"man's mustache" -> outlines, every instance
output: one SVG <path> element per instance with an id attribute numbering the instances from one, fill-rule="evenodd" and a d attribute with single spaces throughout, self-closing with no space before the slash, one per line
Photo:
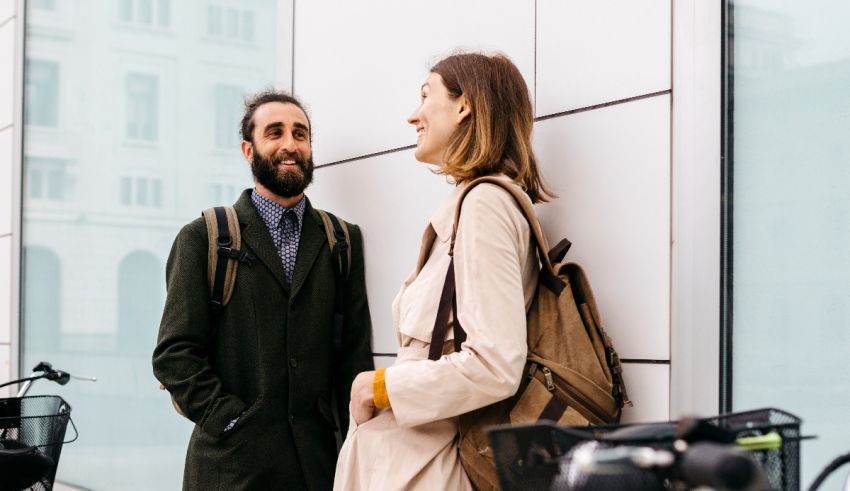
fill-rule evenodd
<path id="1" fill-rule="evenodd" d="M 298 152 L 290 153 L 288 152 L 283 154 L 279 154 L 273 157 L 272 162 L 275 166 L 279 165 L 285 160 L 294 160 L 297 165 L 303 169 L 306 165 L 306 160 Z"/>

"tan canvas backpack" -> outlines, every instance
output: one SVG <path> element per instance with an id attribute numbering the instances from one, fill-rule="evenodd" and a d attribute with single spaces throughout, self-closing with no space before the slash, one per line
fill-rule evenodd
<path id="1" fill-rule="evenodd" d="M 619 422 L 622 406 L 631 404 L 627 397 L 619 358 L 603 328 L 589 282 L 582 268 L 574 263 L 560 263 L 570 244 L 565 239 L 549 252 L 547 242 L 532 206 L 520 189 L 496 178 L 484 177 L 472 181 L 460 196 L 456 207 L 450 255 L 453 251 L 463 199 L 477 184 L 490 183 L 502 187 L 515 198 L 530 226 L 542 265 L 539 277 L 539 284 L 527 316 L 527 359 L 524 377 L 516 394 L 505 400 L 460 416 L 460 459 L 473 485 L 478 489 L 498 489 L 499 485 L 492 453 L 485 430 L 492 425 L 527 423 L 545 419 L 568 425 L 586 425 Z M 433 361 L 440 358 L 446 336 L 449 314 L 456 310 L 454 271 L 452 258 L 443 289 L 429 355 Z M 459 322 L 454 322 L 454 348 L 457 352 L 466 336 Z"/>

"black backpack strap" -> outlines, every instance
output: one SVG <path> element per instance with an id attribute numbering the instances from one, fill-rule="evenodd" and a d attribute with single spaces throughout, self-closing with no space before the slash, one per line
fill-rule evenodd
<path id="1" fill-rule="evenodd" d="M 202 212 L 206 222 L 209 239 L 208 270 L 208 278 L 210 286 L 210 308 L 214 315 L 219 314 L 229 301 L 234 288 L 237 269 L 239 263 L 251 263 L 251 257 L 245 252 L 239 249 L 241 245 L 241 239 L 238 221 L 235 211 L 232 207 L 216 207 L 207 209 Z"/>
<path id="2" fill-rule="evenodd" d="M 333 337 L 334 350 L 338 352 L 342 350 L 343 338 L 344 312 L 346 301 L 347 283 L 351 265 L 351 248 L 347 225 L 332 214 L 323 210 L 316 210 L 321 218 L 328 238 L 328 242 L 335 268 L 335 291 Z"/>
<path id="3" fill-rule="evenodd" d="M 227 224 L 227 218 L 223 207 L 215 207 L 214 211 L 216 219 L 218 233 L 216 239 L 217 258 L 216 263 L 214 279 L 211 295 L 211 307 L 213 312 L 217 313 L 222 309 L 223 305 L 225 277 L 227 272 L 227 262 L 230 258 L 224 252 L 232 247 L 232 239 Z"/>

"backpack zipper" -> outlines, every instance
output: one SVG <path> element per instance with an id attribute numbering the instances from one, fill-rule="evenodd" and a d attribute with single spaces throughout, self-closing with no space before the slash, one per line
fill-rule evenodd
<path id="1" fill-rule="evenodd" d="M 585 407 L 601 421 L 605 423 L 609 422 L 610 416 L 602 409 L 592 401 L 588 399 L 582 394 L 576 390 L 561 377 L 552 371 L 547 367 L 541 365 L 540 369 L 544 376 L 546 387 L 548 391 L 552 392 L 554 397 L 555 387 L 554 380 L 557 379 L 563 387 L 565 392 L 571 397 L 576 400 Z M 529 373 L 532 378 L 536 369 L 534 363 Z"/>

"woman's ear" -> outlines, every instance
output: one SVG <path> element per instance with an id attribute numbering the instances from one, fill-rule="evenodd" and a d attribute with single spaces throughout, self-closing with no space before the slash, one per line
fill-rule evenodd
<path id="1" fill-rule="evenodd" d="M 465 95 L 461 95 L 458 99 L 457 125 L 459 124 L 471 114 L 471 105 L 468 99 Z"/>

